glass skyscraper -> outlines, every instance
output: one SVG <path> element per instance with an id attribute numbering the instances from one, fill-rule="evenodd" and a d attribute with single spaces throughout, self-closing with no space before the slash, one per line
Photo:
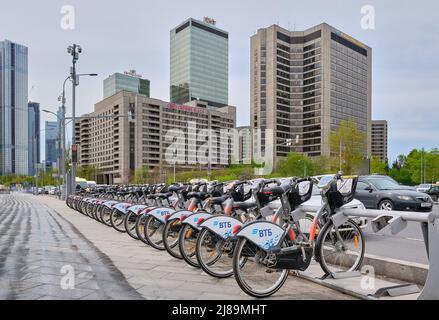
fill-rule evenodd
<path id="1" fill-rule="evenodd" d="M 28 161 L 29 165 L 28 174 L 32 177 L 35 173 L 36 165 L 41 162 L 40 155 L 40 103 L 30 102 L 28 104 L 28 134 L 29 148 Z"/>
<path id="2" fill-rule="evenodd" d="M 45 161 L 47 167 L 53 167 L 53 164 L 57 162 L 58 156 L 58 143 L 59 133 L 58 129 L 59 125 L 57 121 L 53 122 L 49 121 L 46 121 L 45 126 Z"/>
<path id="3" fill-rule="evenodd" d="M 28 175 L 28 149 L 29 145 L 28 138 L 28 48 L 24 46 L 6 40 L 0 42 L 0 175 L 12 173 L 18 175 Z"/>
<path id="4" fill-rule="evenodd" d="M 228 43 L 229 36 L 227 32 L 217 28 L 211 23 L 203 22 L 190 18 L 171 31 L 171 101 L 175 103 L 184 103 L 195 100 L 201 100 L 207 102 L 213 106 L 224 106 L 228 105 L 229 50 Z"/>
<path id="5" fill-rule="evenodd" d="M 146 79 L 142 79 L 141 76 L 136 74 L 135 70 L 131 70 L 130 72 L 123 73 L 116 73 L 110 76 L 104 80 L 104 99 L 114 95 L 121 91 L 127 91 L 136 93 L 144 95 L 150 98 L 150 81 Z"/>

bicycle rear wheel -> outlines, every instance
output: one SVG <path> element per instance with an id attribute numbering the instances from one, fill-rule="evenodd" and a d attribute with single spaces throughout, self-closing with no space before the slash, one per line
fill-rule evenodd
<path id="1" fill-rule="evenodd" d="M 179 245 L 179 233 L 182 227 L 180 220 L 171 220 L 166 223 L 164 228 L 163 235 L 163 243 L 165 248 L 171 256 L 172 256 L 177 259 L 183 259 L 180 252 Z"/>
<path id="2" fill-rule="evenodd" d="M 126 214 L 124 214 L 118 210 L 117 209 L 113 209 L 110 216 L 111 226 L 116 230 L 121 233 L 126 233 L 126 231 L 124 227 L 124 219 Z"/>
<path id="3" fill-rule="evenodd" d="M 136 234 L 141 241 L 146 244 L 149 245 L 145 237 L 145 222 L 148 216 L 146 214 L 142 214 L 138 216 L 136 220 L 136 224 L 135 228 Z"/>
<path id="4" fill-rule="evenodd" d="M 199 231 L 191 227 L 191 226 L 187 224 L 182 227 L 179 236 L 179 247 L 181 255 L 186 262 L 190 265 L 194 267 L 199 268 L 200 266 L 197 259 L 195 250 L 196 248 L 196 243 L 199 233 Z"/>
<path id="5" fill-rule="evenodd" d="M 281 289 L 287 279 L 289 274 L 289 270 L 279 270 L 269 268 L 263 263 L 267 255 L 267 253 L 255 245 L 251 243 L 245 238 L 241 238 L 236 245 L 233 260 L 233 268 L 236 281 L 242 290 L 249 295 L 258 298 L 269 297 Z"/>
<path id="6" fill-rule="evenodd" d="M 151 247 L 164 252 L 165 248 L 163 242 L 163 235 L 164 225 L 166 225 L 154 217 L 150 215 L 146 219 L 145 223 L 144 232 L 145 239 Z"/>
<path id="7" fill-rule="evenodd" d="M 324 272 L 328 275 L 336 273 L 356 271 L 360 269 L 364 257 L 365 249 L 365 242 L 364 235 L 360 227 L 353 220 L 349 220 L 341 226 L 337 227 L 330 221 L 324 226 L 317 240 L 315 250 L 316 259 L 320 264 Z"/>
<path id="8" fill-rule="evenodd" d="M 124 224 L 125 230 L 128 234 L 131 237 L 136 240 L 140 240 L 139 239 L 136 232 L 136 218 L 137 218 L 136 214 L 130 211 L 125 217 L 124 220 Z"/>
<path id="9" fill-rule="evenodd" d="M 233 252 L 236 242 L 232 242 L 231 240 L 225 240 L 214 233 L 207 229 L 203 229 L 198 237 L 196 251 L 197 259 L 202 269 L 208 274 L 217 278 L 227 278 L 233 276 Z"/>

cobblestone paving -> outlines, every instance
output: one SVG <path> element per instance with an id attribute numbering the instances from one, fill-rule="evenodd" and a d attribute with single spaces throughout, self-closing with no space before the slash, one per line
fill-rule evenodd
<path id="1" fill-rule="evenodd" d="M 132 239 L 127 234 L 122 234 L 70 209 L 62 202 L 50 197 L 38 197 L 16 194 L 12 196 L 0 196 L 0 299 L 138 299 L 142 298 L 151 300 L 164 299 L 180 300 L 197 299 L 214 299 L 229 300 L 250 299 L 240 289 L 233 278 L 227 279 L 215 279 L 181 261 L 174 259 L 166 252 L 160 252 Z M 272 299 L 352 299 L 352 297 L 301 279 L 290 277 L 286 284 Z M 60 268 L 68 263 L 76 269 L 76 289 L 72 291 L 62 290 L 60 286 L 61 277 Z"/>

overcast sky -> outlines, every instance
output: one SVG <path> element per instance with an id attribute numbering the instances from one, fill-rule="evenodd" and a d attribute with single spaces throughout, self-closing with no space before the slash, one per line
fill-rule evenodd
<path id="1" fill-rule="evenodd" d="M 212 1 L 208 0 L 159 0 L 92 1 L 78 0 L 12 1 L 0 0 L 0 40 L 6 39 L 29 46 L 29 99 L 41 103 L 41 107 L 55 111 L 58 106 L 57 96 L 62 92 L 62 83 L 68 74 L 71 60 L 66 51 L 68 45 L 74 43 L 82 44 L 83 52 L 78 63 L 78 73 L 99 73 L 98 78 L 83 78 L 78 89 L 78 113 L 90 112 L 96 102 L 102 99 L 102 82 L 109 74 L 135 69 L 146 78 L 151 79 L 151 97 L 169 101 L 169 31 L 188 17 L 201 19 L 206 15 L 217 20 L 217 26 L 230 33 L 230 104 L 237 106 L 238 125 L 249 125 L 250 78 L 250 37 L 260 28 L 276 24 L 292 30 L 301 30 L 325 22 L 369 45 L 373 50 L 373 119 L 387 119 L 389 123 L 389 156 L 392 161 L 399 153 L 406 153 L 415 147 L 428 149 L 439 146 L 439 3 L 435 1 L 345 0 L 298 1 L 294 0 L 231 0 Z M 64 30 L 61 26 L 61 7 L 71 4 L 75 9 L 75 30 Z M 361 8 L 365 5 L 372 5 L 375 10 L 375 30 L 364 30 L 361 26 Z M 54 119 L 43 115 L 42 121 Z"/>

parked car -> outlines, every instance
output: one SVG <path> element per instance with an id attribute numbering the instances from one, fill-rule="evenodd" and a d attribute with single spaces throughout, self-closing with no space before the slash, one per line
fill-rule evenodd
<path id="1" fill-rule="evenodd" d="M 371 209 L 407 211 L 417 211 L 430 212 L 433 206 L 433 202 L 430 196 L 426 194 L 404 188 L 400 185 L 393 181 L 379 176 L 361 176 L 358 181 L 355 198 L 362 202 L 367 208 Z"/>
<path id="2" fill-rule="evenodd" d="M 58 188 L 54 187 L 49 187 L 49 195 L 56 195 L 56 189 Z"/>
<path id="3" fill-rule="evenodd" d="M 433 185 L 426 193 L 434 200 L 432 201 L 438 202 L 439 200 L 439 185 Z"/>
<path id="4" fill-rule="evenodd" d="M 413 190 L 416 191 L 416 187 L 403 185 L 399 183 L 395 180 L 392 177 L 383 175 L 375 174 L 370 176 L 374 177 L 381 178 L 389 180 L 393 182 L 401 187 L 401 189 Z"/>
<path id="5" fill-rule="evenodd" d="M 433 185 L 431 184 L 420 184 L 417 188 L 416 186 L 416 191 L 420 192 L 424 192 L 424 193 L 428 191 Z"/>

